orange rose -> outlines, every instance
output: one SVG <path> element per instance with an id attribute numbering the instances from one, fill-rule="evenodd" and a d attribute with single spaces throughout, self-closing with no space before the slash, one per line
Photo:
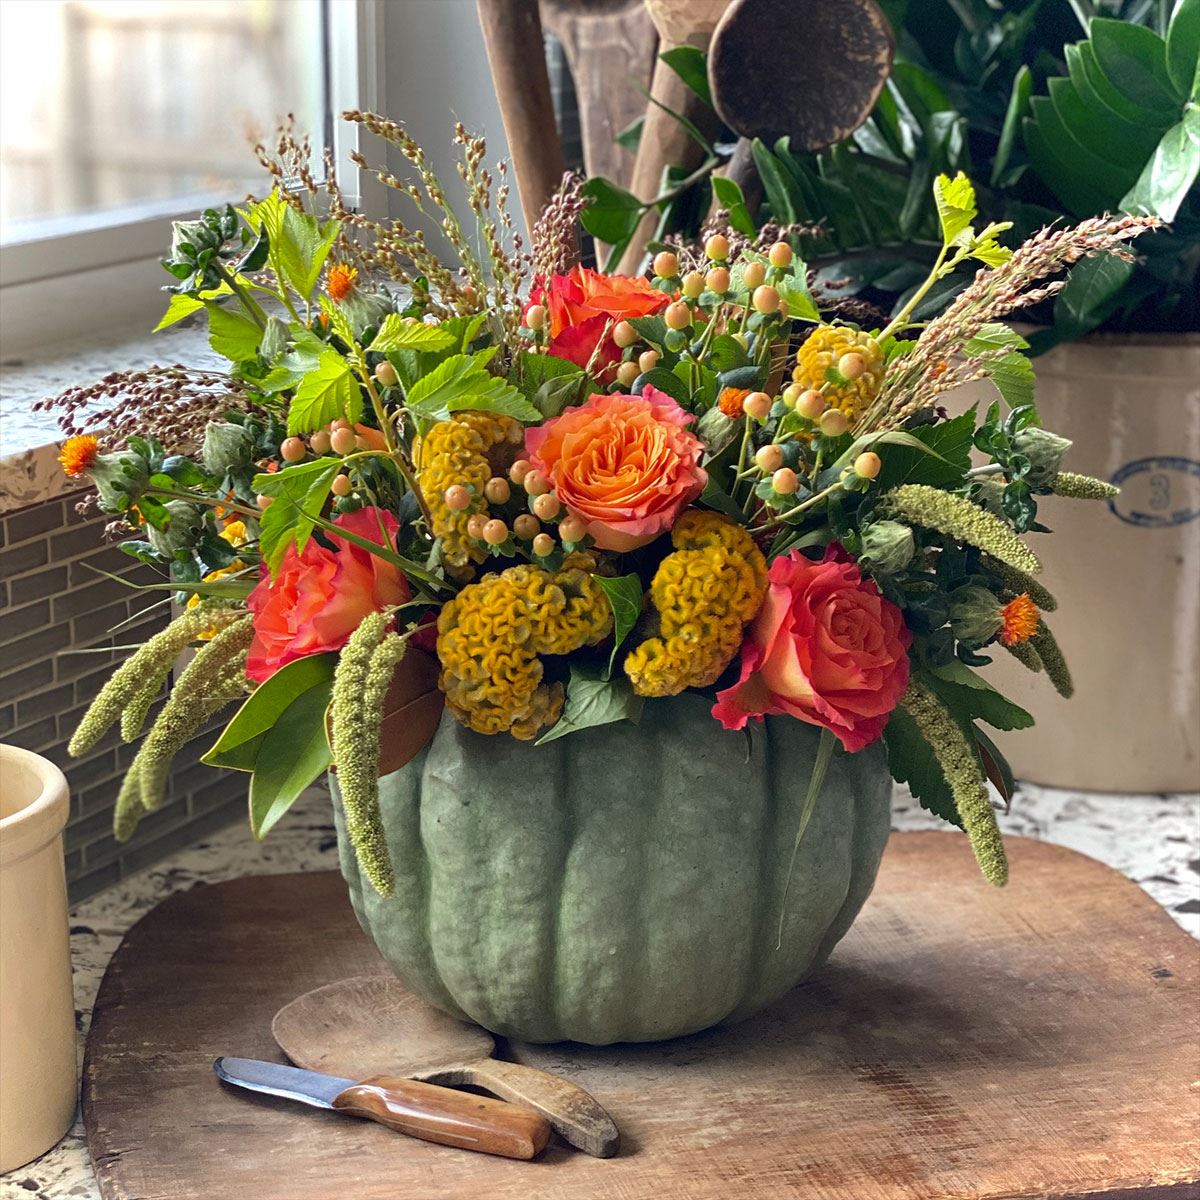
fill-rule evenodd
<path id="1" fill-rule="evenodd" d="M 255 634 L 247 659 L 247 676 L 260 683 L 289 662 L 300 657 L 341 648 L 366 615 L 408 600 L 411 594 L 407 580 L 395 566 L 347 540 L 330 533 L 331 551 L 311 537 L 301 552 L 290 546 L 274 581 L 265 573 L 246 601 L 253 616 Z M 400 524 L 392 513 L 371 506 L 337 517 L 334 524 L 375 543 L 392 545 Z"/>
<path id="2" fill-rule="evenodd" d="M 538 280 L 532 290 L 529 303 L 544 305 L 548 313 L 549 353 L 586 368 L 602 338 L 608 322 L 654 314 L 669 304 L 673 297 L 652 287 L 646 278 L 605 274 L 577 265 L 567 274 L 553 276 L 548 283 Z M 620 351 L 609 335 L 601 347 L 594 371 L 597 377 L 621 359 Z"/>
<path id="3" fill-rule="evenodd" d="M 718 693 L 713 715 L 728 729 L 742 729 L 749 718 L 762 719 L 766 714 L 787 715 L 830 730 L 850 753 L 877 740 L 908 684 L 910 666 L 907 651 L 912 639 L 898 608 L 882 596 L 873 581 L 864 580 L 857 565 L 839 556 L 840 547 L 818 564 L 797 551 L 775 560 L 770 567 L 768 594 L 743 646 L 739 683 Z"/>
<path id="4" fill-rule="evenodd" d="M 584 406 L 566 409 L 561 416 L 526 430 L 526 452 L 532 464 L 550 480 L 563 506 L 587 523 L 587 530 L 600 548 L 624 553 L 646 543 L 670 529 L 680 511 L 698 497 L 707 482 L 707 473 L 698 465 L 704 448 L 700 440 L 683 427 L 694 419 L 666 394 L 648 385 L 642 396 L 594 394 Z"/>

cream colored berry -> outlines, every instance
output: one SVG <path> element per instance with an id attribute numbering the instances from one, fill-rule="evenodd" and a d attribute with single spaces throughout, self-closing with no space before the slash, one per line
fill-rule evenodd
<path id="1" fill-rule="evenodd" d="M 507 524 L 502 520 L 494 518 L 485 522 L 483 529 L 483 540 L 490 545 L 501 545 L 508 540 L 509 532 Z"/>
<path id="2" fill-rule="evenodd" d="M 328 453 L 331 447 L 330 434 L 324 430 L 318 430 L 310 436 L 309 441 L 310 448 L 315 455 L 323 455 Z"/>
<path id="3" fill-rule="evenodd" d="M 547 316 L 547 310 L 542 304 L 533 304 L 526 310 L 525 317 L 525 322 L 528 328 L 536 332 L 541 330 L 545 327 Z"/>
<path id="4" fill-rule="evenodd" d="M 712 261 L 725 261 L 729 257 L 730 247 L 728 238 L 721 234 L 714 234 L 707 239 L 704 249 L 706 257 Z"/>
<path id="5" fill-rule="evenodd" d="M 345 497 L 351 494 L 353 490 L 352 482 L 349 476 L 343 473 L 335 476 L 331 483 L 331 492 L 338 497 Z"/>
<path id="6" fill-rule="evenodd" d="M 586 523 L 580 518 L 573 515 L 564 519 L 559 526 L 559 532 L 564 542 L 574 544 L 583 540 L 586 535 Z"/>
<path id="7" fill-rule="evenodd" d="M 879 475 L 882 465 L 881 457 L 873 452 L 867 451 L 857 456 L 854 463 L 854 472 L 861 478 L 873 480 Z"/>
<path id="8" fill-rule="evenodd" d="M 357 437 L 353 429 L 346 427 L 342 427 L 334 430 L 331 436 L 331 446 L 334 452 L 340 455 L 350 454 L 357 446 Z"/>
<path id="9" fill-rule="evenodd" d="M 779 495 L 792 495 L 799 489 L 799 479 L 795 471 L 787 467 L 781 467 L 772 474 L 772 487 Z"/>
<path id="10" fill-rule="evenodd" d="M 772 266 L 781 269 L 787 268 L 793 262 L 793 252 L 791 246 L 786 242 L 780 241 L 773 244 L 769 252 L 769 260 Z"/>
<path id="11" fill-rule="evenodd" d="M 638 362 L 634 361 L 621 362 L 617 369 L 617 381 L 620 386 L 628 388 L 633 385 L 639 374 L 641 374 Z"/>
<path id="12" fill-rule="evenodd" d="M 637 331 L 629 321 L 620 321 L 614 327 L 612 336 L 615 343 L 619 348 L 624 349 L 634 344 L 639 338 Z"/>
<path id="13" fill-rule="evenodd" d="M 555 548 L 555 543 L 553 538 L 548 534 L 543 532 L 536 535 L 533 540 L 532 547 L 533 552 L 536 556 L 544 558 L 552 554 Z"/>
<path id="14" fill-rule="evenodd" d="M 756 288 L 753 293 L 752 302 L 756 311 L 763 314 L 773 314 L 779 310 L 781 299 L 778 290 L 772 286 L 765 284 Z"/>
<path id="15" fill-rule="evenodd" d="M 838 409 L 830 408 L 822 413 L 818 422 L 821 433 L 827 437 L 838 437 L 847 431 L 849 423 L 845 414 Z"/>
<path id="16" fill-rule="evenodd" d="M 447 488 L 442 497 L 447 508 L 454 512 L 464 511 L 471 505 L 471 492 L 463 485 L 455 484 Z"/>
<path id="17" fill-rule="evenodd" d="M 841 356 L 838 361 L 837 370 L 845 379 L 852 380 L 859 379 L 865 371 L 866 367 L 865 360 L 862 355 L 856 352 L 850 352 Z"/>
<path id="18" fill-rule="evenodd" d="M 472 515 L 468 518 L 466 529 L 468 537 L 476 541 L 482 541 L 485 527 L 488 522 L 488 518 L 483 514 L 477 513 Z"/>
<path id="19" fill-rule="evenodd" d="M 766 392 L 756 391 L 748 394 L 743 400 L 742 406 L 745 413 L 759 421 L 764 421 L 769 415 L 772 404 L 771 398 Z"/>
<path id="20" fill-rule="evenodd" d="M 280 454 L 284 461 L 290 463 L 295 463 L 304 459 L 307 451 L 302 438 L 292 436 L 284 439 L 280 447 Z"/>
<path id="21" fill-rule="evenodd" d="M 546 493 L 533 498 L 532 508 L 535 515 L 542 520 L 550 521 L 556 518 L 561 510 L 561 501 L 552 493 Z"/>
<path id="22" fill-rule="evenodd" d="M 690 271 L 683 277 L 681 290 L 685 297 L 694 300 L 700 296 L 705 288 L 705 278 L 703 274 L 697 271 Z"/>
<path id="23" fill-rule="evenodd" d="M 393 387 L 399 382 L 398 374 L 394 366 L 385 359 L 376 365 L 373 373 L 376 380 L 385 387 Z"/>
<path id="24" fill-rule="evenodd" d="M 823 395 L 814 389 L 808 389 L 801 392 L 796 401 L 796 411 L 802 416 L 815 422 L 826 409 L 827 405 Z"/>
<path id="25" fill-rule="evenodd" d="M 639 356 L 638 361 L 639 372 L 644 373 L 653 370 L 658 364 L 660 356 L 657 350 L 650 349 L 645 351 Z"/>
<path id="26" fill-rule="evenodd" d="M 754 261 L 747 264 L 743 269 L 743 279 L 747 287 L 752 290 L 757 288 L 765 282 L 766 274 L 766 267 L 760 262 Z"/>
<path id="27" fill-rule="evenodd" d="M 783 452 L 781 447 L 775 444 L 770 444 L 760 448 L 755 455 L 755 461 L 758 467 L 765 473 L 773 473 L 782 467 L 783 461 Z"/>
<path id="28" fill-rule="evenodd" d="M 677 256 L 673 253 L 668 251 L 662 251 L 656 255 L 652 262 L 654 275 L 666 279 L 675 279 L 679 273 L 679 265 Z"/>
<path id="29" fill-rule="evenodd" d="M 516 517 L 513 524 L 515 534 L 523 540 L 529 541 L 537 536 L 541 528 L 540 523 L 534 515 L 529 513 L 525 513 Z"/>
<path id="30" fill-rule="evenodd" d="M 524 477 L 523 486 L 527 494 L 531 496 L 539 496 L 550 491 L 550 484 L 543 472 L 531 469 Z"/>
<path id="31" fill-rule="evenodd" d="M 706 287 L 712 292 L 723 295 L 729 291 L 730 285 L 730 274 L 727 268 L 717 267 L 708 271 L 705 279 Z"/>
<path id="32" fill-rule="evenodd" d="M 528 460 L 518 459 L 511 466 L 508 473 L 511 481 L 519 486 L 523 485 L 524 481 L 526 477 L 532 469 L 532 465 Z"/>

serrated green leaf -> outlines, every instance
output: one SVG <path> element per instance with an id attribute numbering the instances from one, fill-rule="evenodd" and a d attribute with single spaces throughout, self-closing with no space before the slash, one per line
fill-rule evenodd
<path id="1" fill-rule="evenodd" d="M 499 377 L 491 375 L 482 364 L 493 353 L 489 351 L 481 355 L 454 355 L 442 362 L 431 372 L 415 382 L 406 397 L 407 407 L 421 417 L 432 420 L 447 420 L 452 412 L 468 410 L 486 411 L 507 415 L 524 422 L 536 422 L 542 419 L 541 414 L 518 390 Z"/>
<path id="2" fill-rule="evenodd" d="M 408 320 L 395 313 L 390 313 L 384 319 L 369 349 L 377 353 L 385 353 L 405 349 L 436 352 L 450 348 L 456 342 L 453 333 L 438 326 L 424 324 L 414 320 Z"/>
<path id="3" fill-rule="evenodd" d="M 306 300 L 310 298 L 340 229 L 339 223 L 333 219 L 322 224 L 310 214 L 301 212 L 291 205 L 285 205 L 282 223 L 282 236 L 277 246 L 273 238 L 271 253 L 277 260 L 288 283 Z"/>
<path id="4" fill-rule="evenodd" d="M 982 677 L 958 660 L 953 660 L 924 676 L 926 682 L 965 729 L 973 720 L 981 720 L 995 728 L 1003 730 L 1017 730 L 1032 727 L 1034 719 L 1027 711 L 1010 701 L 990 686 Z"/>
<path id="5" fill-rule="evenodd" d="M 664 318 L 656 314 L 645 316 L 628 318 L 628 323 L 632 325 L 641 338 L 661 349 L 666 336 L 667 328 Z"/>
<path id="6" fill-rule="evenodd" d="M 303 550 L 327 499 L 333 478 L 341 471 L 341 459 L 326 457 L 286 468 L 274 473 L 262 473 L 255 476 L 252 485 L 256 493 L 274 498 L 260 517 L 259 548 L 264 561 L 273 575 L 277 572 L 289 546 L 295 544 L 298 550 Z"/>
<path id="7" fill-rule="evenodd" d="M 157 332 L 182 320 L 205 307 L 204 301 L 195 297 L 183 294 L 173 294 L 165 312 L 152 332 Z"/>
<path id="8" fill-rule="evenodd" d="M 362 416 L 362 396 L 360 386 L 349 363 L 336 350 L 326 349 L 321 353 L 316 368 L 305 375 L 298 385 L 288 411 L 288 434 L 294 436 L 315 431 L 330 424 L 335 419 L 344 418 L 354 425 Z"/>
<path id="9" fill-rule="evenodd" d="M 266 735 L 290 704 L 305 692 L 332 681 L 337 659 L 334 653 L 322 653 L 296 659 L 277 670 L 251 694 L 227 724 L 214 745 L 201 759 L 205 764 L 249 772 L 254 771 L 256 761 Z"/>
<path id="10" fill-rule="evenodd" d="M 925 739 L 916 724 L 903 709 L 898 707 L 892 712 L 884 731 L 884 742 L 887 753 L 890 773 L 898 782 L 907 784 L 914 797 L 923 808 L 942 819 L 962 829 L 962 821 L 933 749 Z"/>
<path id="11" fill-rule="evenodd" d="M 580 667 L 572 664 L 563 714 L 557 723 L 537 740 L 536 744 L 540 745 L 579 730 L 627 719 L 636 723 L 644 706 L 644 699 L 634 693 L 630 684 L 625 678 L 605 679 L 597 669 Z"/>
<path id="12" fill-rule="evenodd" d="M 953 179 L 944 174 L 938 175 L 934 187 L 934 196 L 944 244 L 950 246 L 970 225 L 978 211 L 973 185 L 961 170 Z"/>
<path id="13" fill-rule="evenodd" d="M 639 619 L 643 601 L 643 590 L 640 578 L 635 573 L 618 577 L 593 575 L 593 579 L 605 593 L 612 609 L 614 621 L 614 643 L 604 678 L 610 677 L 620 647 Z"/>
<path id="14" fill-rule="evenodd" d="M 208 310 L 209 330 L 209 343 L 214 351 L 235 364 L 256 358 L 262 332 L 256 323 L 243 315 L 220 306 L 212 301 L 206 301 L 203 306 Z"/>
<path id="15" fill-rule="evenodd" d="M 819 311 L 809 289 L 806 277 L 806 269 L 804 263 L 798 263 L 794 270 L 794 274 L 781 280 L 778 286 L 781 298 L 787 303 L 789 318 L 817 322 L 821 320 Z"/>
<path id="16" fill-rule="evenodd" d="M 922 483 L 940 487 L 949 487 L 961 482 L 970 466 L 970 457 L 976 422 L 975 407 L 951 420 L 914 428 L 909 435 L 921 445 L 920 450 L 908 445 L 891 446 L 881 457 L 883 463 L 876 486 L 881 492 L 905 483 Z"/>

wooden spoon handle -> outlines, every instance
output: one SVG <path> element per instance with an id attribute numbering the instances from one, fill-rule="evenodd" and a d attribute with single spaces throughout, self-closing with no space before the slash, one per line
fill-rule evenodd
<path id="1" fill-rule="evenodd" d="M 373 1120 L 393 1130 L 431 1142 L 518 1159 L 531 1159 L 545 1147 L 550 1135 L 550 1125 L 540 1114 L 500 1101 L 419 1082 L 378 1075 L 346 1089 L 333 1099 L 332 1108 L 345 1114 Z"/>
<path id="2" fill-rule="evenodd" d="M 571 1144 L 596 1157 L 610 1157 L 618 1153 L 620 1138 L 616 1125 L 602 1106 L 586 1091 L 564 1078 L 526 1065 L 495 1059 L 484 1059 L 470 1064 L 470 1083 L 539 1113 L 548 1119 L 557 1133 Z"/>

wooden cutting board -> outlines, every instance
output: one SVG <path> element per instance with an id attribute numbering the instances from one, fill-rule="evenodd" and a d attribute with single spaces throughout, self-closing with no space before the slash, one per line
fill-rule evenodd
<path id="1" fill-rule="evenodd" d="M 329 873 L 250 878 L 177 894 L 147 915 L 128 933 L 104 977 L 87 1046 L 83 1102 L 89 1147 L 105 1200 L 335 1200 L 430 1200 L 488 1197 L 497 1200 L 944 1200 L 1028 1197 L 1106 1200 L 1200 1197 L 1200 949 L 1137 886 L 1104 865 L 1064 849 L 1020 838 L 1009 839 L 1013 883 L 1001 892 L 981 882 L 964 838 L 954 833 L 905 833 L 892 837 L 874 896 L 827 968 L 767 1013 L 736 1027 L 663 1044 L 604 1048 L 508 1046 L 512 1057 L 572 1077 L 609 1109 L 623 1133 L 620 1156 L 602 1161 L 555 1144 L 535 1163 L 506 1161 L 407 1139 L 365 1122 L 221 1088 L 209 1066 L 218 1053 L 279 1059 L 269 1026 L 278 1007 L 311 987 L 383 967 L 353 919 L 339 876 Z"/>

